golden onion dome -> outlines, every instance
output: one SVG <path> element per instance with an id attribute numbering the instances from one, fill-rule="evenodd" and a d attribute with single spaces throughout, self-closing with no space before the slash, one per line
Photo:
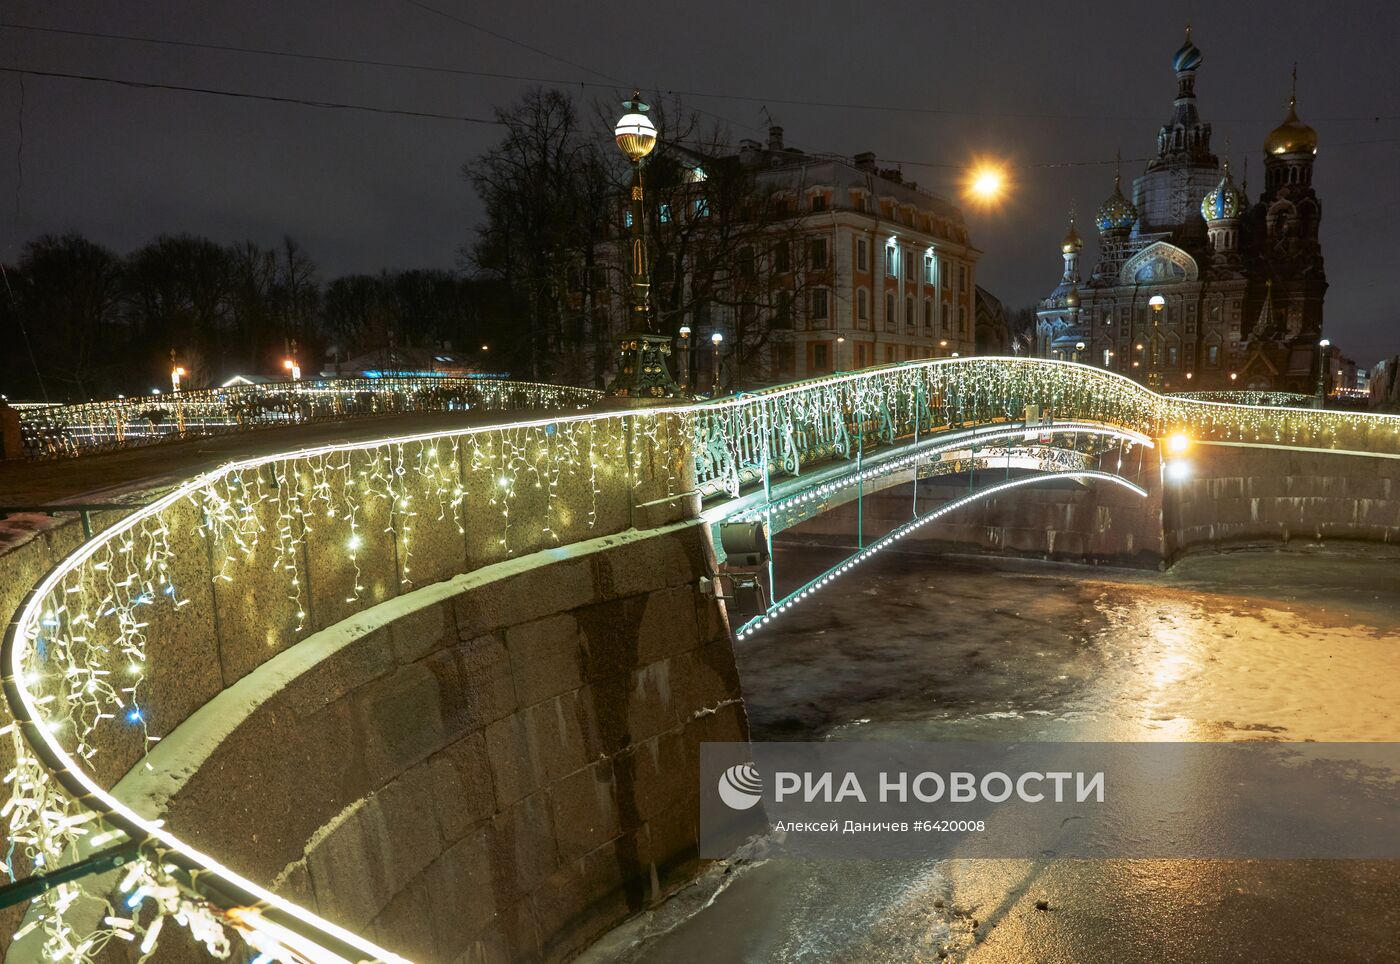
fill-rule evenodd
<path id="1" fill-rule="evenodd" d="M 1203 198 L 1201 205 L 1202 218 L 1208 222 L 1237 219 L 1243 208 L 1243 196 L 1233 183 L 1229 170 L 1227 160 L 1224 164 L 1223 176 L 1218 185 Z"/>
<path id="2" fill-rule="evenodd" d="M 1083 246 L 1082 241 L 1076 230 L 1073 217 L 1070 217 L 1068 230 L 1062 241 L 1062 252 L 1067 254 L 1077 252 L 1081 250 Z"/>
<path id="3" fill-rule="evenodd" d="M 1291 153 L 1306 153 L 1313 154 L 1317 152 L 1318 140 L 1316 131 L 1298 118 L 1296 111 L 1296 97 L 1290 97 L 1288 117 L 1268 135 L 1264 147 L 1266 155 L 1275 155 Z"/>
<path id="4" fill-rule="evenodd" d="M 1064 302 L 1067 307 L 1072 308 L 1078 307 L 1080 303 L 1080 298 L 1076 286 L 1072 284 L 1064 296 Z"/>
<path id="5" fill-rule="evenodd" d="M 1113 194 L 1099 207 L 1095 222 L 1100 233 L 1130 229 L 1137 220 L 1138 213 L 1135 207 L 1121 192 L 1121 178 L 1116 176 Z"/>

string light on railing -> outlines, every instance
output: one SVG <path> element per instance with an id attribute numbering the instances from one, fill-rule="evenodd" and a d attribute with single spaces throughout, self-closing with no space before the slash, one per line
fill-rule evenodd
<path id="1" fill-rule="evenodd" d="M 682 412 L 608 413 L 313 449 L 235 463 L 200 477 L 99 535 L 43 584 L 16 637 L 17 678 L 34 693 L 27 710 L 47 732 L 62 732 L 67 749 L 50 738 L 47 752 L 73 760 L 63 770 L 80 774 L 109 739 L 109 723 L 145 730 L 152 720 L 166 719 L 143 695 L 151 656 L 147 634 L 153 618 L 183 609 L 190 602 L 172 578 L 174 520 L 197 514 L 199 555 L 207 555 L 216 592 L 259 570 L 275 574 L 286 588 L 287 634 L 274 645 L 285 648 L 315 628 L 306 565 L 328 536 L 346 564 L 346 603 L 360 603 L 368 592 L 361 575 L 365 559 L 392 549 L 381 565 L 396 565 L 404 591 L 414 581 L 421 532 L 468 536 L 465 501 L 473 478 L 495 478 L 494 509 L 501 511 L 498 559 L 586 536 L 600 523 L 599 495 L 615 500 L 649 485 L 651 494 L 676 494 L 678 459 L 657 457 L 674 438 L 674 421 L 690 422 Z M 17 855 L 6 864 L 14 872 L 57 864 L 83 834 L 82 811 L 58 786 L 19 732 L 11 728 L 15 757 L 6 814 Z M 60 958 L 86 960 L 122 927 L 110 924 L 93 933 L 89 947 L 64 917 L 79 889 L 75 884 L 42 897 L 46 947 Z M 566 512 L 565 495 L 588 485 L 592 512 Z M 155 942 L 162 924 L 130 922 L 125 931 Z M 492 525 L 490 514 L 471 513 L 472 532 Z M 185 909 L 168 909 L 154 919 L 193 920 Z M 517 518 L 513 503 L 528 496 L 533 516 Z M 275 626 L 279 617 L 264 606 L 257 614 Z"/>

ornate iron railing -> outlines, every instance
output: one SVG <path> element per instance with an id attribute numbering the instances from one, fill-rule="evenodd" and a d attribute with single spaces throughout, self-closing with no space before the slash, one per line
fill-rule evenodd
<path id="1" fill-rule="evenodd" d="M 55 406 L 26 407 L 20 410 L 21 433 L 27 456 L 32 459 L 68 457 L 179 438 L 207 436 L 249 429 L 375 415 L 466 410 L 553 410 L 582 407 L 600 399 L 604 393 L 595 389 L 483 378 L 448 376 L 440 377 L 342 378 L 246 385 Z"/>
<path id="2" fill-rule="evenodd" d="M 911 362 L 780 386 L 696 407 L 696 480 L 704 495 L 734 494 L 765 471 L 794 475 L 807 465 L 944 428 L 1027 417 L 1054 420 L 1089 420 L 1122 426 L 1154 436 L 1181 429 L 1200 439 L 1382 454 L 1400 452 L 1400 415 L 1221 403 L 1185 397 L 1160 395 L 1120 375 L 1082 364 L 1030 358 L 973 358 Z"/>

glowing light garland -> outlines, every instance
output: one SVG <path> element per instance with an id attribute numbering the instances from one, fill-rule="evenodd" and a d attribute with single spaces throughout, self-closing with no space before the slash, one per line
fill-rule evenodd
<path id="1" fill-rule="evenodd" d="M 246 385 L 73 404 L 22 408 L 20 423 L 24 448 L 30 458 L 68 457 L 180 438 L 215 435 L 251 429 L 375 415 L 452 411 L 558 410 L 583 407 L 601 399 L 604 393 L 595 389 L 478 377 L 446 376 L 434 377 L 342 378 Z"/>
<path id="2" fill-rule="evenodd" d="M 1158 394 L 1121 375 L 1078 363 L 1019 357 L 980 357 L 910 362 L 786 385 L 697 408 L 697 480 L 703 493 L 737 495 L 743 486 L 761 477 L 766 467 L 771 474 L 795 474 L 808 464 L 853 454 L 854 450 L 957 426 L 1023 419 L 1027 406 L 1037 406 L 1041 416 L 1055 420 L 1084 419 L 1135 429 L 1153 437 L 1182 428 L 1198 439 L 1285 445 L 1291 447 L 1388 453 L 1400 450 L 1400 416 L 1365 412 L 1240 405 Z"/>
<path id="3" fill-rule="evenodd" d="M 181 722 L 149 708 L 145 694 L 152 624 L 167 627 L 190 603 L 189 565 L 203 555 L 210 584 L 233 584 L 263 568 L 272 571 L 286 588 L 287 629 L 273 652 L 311 632 L 316 605 L 328 606 L 323 621 L 340 618 L 333 606 L 310 591 L 309 561 L 319 551 L 350 560 L 342 602 L 352 608 L 371 604 L 361 561 L 370 550 L 393 557 L 396 579 L 383 593 L 407 589 L 414 583 L 419 537 L 457 537 L 459 571 L 466 563 L 468 535 L 480 535 L 490 561 L 624 528 L 631 522 L 628 513 L 601 512 L 600 497 L 617 506 L 679 494 L 689 415 L 672 410 L 591 415 L 332 446 L 236 462 L 194 479 L 86 543 L 36 586 L 7 633 L 4 671 L 10 703 L 22 725 L 6 727 L 17 762 L 7 778 L 12 794 L 3 809 L 13 848 L 4 868 L 13 876 L 73 862 L 88 848 L 86 823 L 103 814 L 116 834 L 147 840 L 161 858 L 142 857 L 131 883 L 152 916 L 109 916 L 96 932 L 76 928 L 66 917 L 81 890 L 77 884 L 64 885 L 35 900 L 26 929 L 42 933 L 46 956 L 86 961 L 114 939 L 154 943 L 169 918 L 186 925 L 215 956 L 227 956 L 227 935 L 240 933 L 257 952 L 276 960 L 340 960 L 336 957 L 306 957 L 274 929 L 246 929 L 247 914 L 237 920 L 161 870 L 166 856 L 220 878 L 298 921 L 302 938 L 323 933 L 359 951 L 354 957 L 390 957 L 386 952 L 308 914 L 192 849 L 112 796 L 93 775 L 139 765 L 156 720 L 166 732 Z M 275 626 L 278 607 L 260 599 L 257 615 Z M 182 520 L 198 532 L 180 531 L 182 559 L 174 547 Z M 531 508 L 531 520 L 513 518 L 517 504 Z M 475 496 L 474 533 L 466 525 Z"/>
<path id="4" fill-rule="evenodd" d="M 6 634 L 3 673 L 14 722 L 0 729 L 14 749 L 8 799 L 0 810 L 11 840 L 3 868 L 13 877 L 64 865 L 125 835 L 146 841 L 123 884 L 124 903 L 93 930 L 73 923 L 79 884 L 63 884 L 32 902 L 27 927 L 54 959 L 89 961 L 114 940 L 151 946 L 181 924 L 214 956 L 228 956 L 233 934 L 270 960 L 330 960 L 387 953 L 235 874 L 115 798 L 106 787 L 142 759 L 150 744 L 179 724 L 178 711 L 152 702 L 152 664 L 163 646 L 202 631 L 189 614 L 193 593 L 213 598 L 222 630 L 265 633 L 269 656 L 313 631 L 400 591 L 500 559 L 627 528 L 635 507 L 691 492 L 735 500 L 752 481 L 796 475 L 826 462 L 872 453 L 867 471 L 894 471 L 894 463 L 874 465 L 883 446 L 969 443 L 946 434 L 971 425 L 1002 435 L 1072 431 L 1074 423 L 1095 423 L 1142 440 L 1182 428 L 1196 438 L 1375 452 L 1400 451 L 1400 416 L 1239 406 L 1158 396 L 1125 378 L 1086 366 L 1044 360 L 971 358 L 916 362 L 826 378 L 700 405 L 594 413 L 316 448 L 237 462 L 195 478 L 88 541 L 44 578 L 27 597 Z M 242 615 L 227 605 L 245 597 L 239 583 L 255 576 L 281 587 L 285 600 L 260 598 Z M 216 907 L 192 881 L 207 878 L 250 897 L 246 908 Z M 855 565 L 916 526 L 958 506 L 952 503 L 897 530 L 845 565 Z M 568 406 L 584 395 L 539 394 L 538 404 Z M 461 546 L 445 571 L 441 545 Z M 1038 406 L 1039 421 L 1021 425 L 1029 406 Z M 983 496 L 1032 480 L 1017 480 L 978 494 Z M 890 457 L 916 459 L 918 447 Z M 1082 472 L 1124 484 L 1116 475 Z M 798 600 L 788 596 L 773 616 Z"/>

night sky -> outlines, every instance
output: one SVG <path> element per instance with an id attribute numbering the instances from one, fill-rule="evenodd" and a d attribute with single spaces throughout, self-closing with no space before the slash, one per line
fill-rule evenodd
<path id="1" fill-rule="evenodd" d="M 616 86 L 572 88 L 585 98 L 621 99 L 623 85 L 758 98 L 688 97 L 689 103 L 728 120 L 734 138 L 764 136 L 764 104 L 793 147 L 849 155 L 869 149 L 924 187 L 955 195 L 962 164 L 975 155 L 1001 156 L 1016 164 L 1013 198 L 997 213 L 969 212 L 973 241 L 984 251 L 978 280 L 1014 308 L 1044 296 L 1060 275 L 1057 243 L 1072 203 L 1086 226 L 1112 185 L 1113 154 L 1121 146 L 1127 181 L 1154 150 L 1156 129 L 1170 117 L 1175 81 L 1169 63 L 1188 19 L 1204 56 L 1196 93 L 1218 154 L 1229 144 L 1236 172 L 1248 154 L 1251 199 L 1263 185 L 1260 144 L 1285 114 L 1291 64 L 1299 64 L 1299 114 L 1321 137 L 1314 182 L 1323 204 L 1322 237 L 1328 272 L 1325 331 L 1363 366 L 1400 351 L 1395 265 L 1400 262 L 1400 72 L 1395 61 L 1400 5 L 1393 2 L 1158 3 L 803 3 L 714 0 L 704 3 L 424 2 L 487 29 L 474 29 L 405 0 L 160 2 L 11 0 L 0 20 L 43 26 L 447 67 Z M 21 85 L 14 74 L 0 74 L 0 257 L 13 262 L 24 241 L 42 232 L 76 229 L 124 253 L 162 232 L 190 232 L 228 241 L 250 238 L 269 245 L 288 232 L 306 244 L 326 275 L 389 268 L 452 267 L 481 212 L 460 164 L 490 146 L 501 131 L 489 125 L 333 110 L 26 76 L 23 116 L 23 182 L 17 193 Z M 524 81 L 322 63 L 0 29 L 0 65 L 487 118 L 530 86 Z M 861 106 L 822 107 L 783 101 L 827 102 Z"/>

